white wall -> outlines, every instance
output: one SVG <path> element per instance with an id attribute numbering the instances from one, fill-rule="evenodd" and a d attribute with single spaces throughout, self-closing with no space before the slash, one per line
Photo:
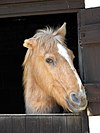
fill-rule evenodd
<path id="1" fill-rule="evenodd" d="M 100 0 L 85 0 L 85 8 L 96 7 L 100 6 Z"/>
<path id="2" fill-rule="evenodd" d="M 100 133 L 100 116 L 89 116 L 89 125 L 90 133 Z"/>

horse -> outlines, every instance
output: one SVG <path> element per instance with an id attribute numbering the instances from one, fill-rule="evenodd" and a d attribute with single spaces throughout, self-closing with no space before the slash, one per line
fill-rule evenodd
<path id="1" fill-rule="evenodd" d="M 81 80 L 75 68 L 73 63 L 74 55 L 72 51 L 68 48 L 65 41 L 66 29 L 66 22 L 64 22 L 64 23 L 61 27 L 54 29 L 50 27 L 45 27 L 47 28 L 37 30 L 33 37 L 24 40 L 23 46 L 27 48 L 27 50 L 23 63 L 23 78 L 24 94 L 26 113 L 29 114 L 34 114 L 55 113 L 59 113 L 60 111 L 60 107 L 62 107 L 65 111 L 76 112 L 80 112 L 86 109 L 87 105 L 87 98 L 85 90 Z"/>

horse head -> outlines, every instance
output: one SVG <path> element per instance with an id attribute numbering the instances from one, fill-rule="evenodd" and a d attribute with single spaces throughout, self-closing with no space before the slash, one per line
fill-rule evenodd
<path id="1" fill-rule="evenodd" d="M 39 100 L 39 96 L 42 97 L 43 94 L 45 99 L 46 96 L 46 100 L 49 101 L 45 106 L 49 106 L 50 100 L 47 99 L 51 99 L 53 105 L 54 101 L 59 105 L 62 106 L 65 110 L 69 110 L 72 112 L 79 112 L 86 109 L 87 104 L 87 100 L 85 90 L 80 78 L 74 66 L 73 62 L 74 56 L 73 52 L 69 49 L 65 43 L 66 27 L 66 23 L 64 23 L 61 27 L 55 30 L 51 28 L 46 27 L 48 28 L 42 30 L 38 30 L 36 34 L 31 38 L 25 40 L 23 46 L 27 48 L 28 48 L 23 65 L 24 65 L 24 84 L 26 89 L 31 88 L 30 90 L 26 91 L 25 95 L 27 95 L 26 93 L 30 91 L 31 92 L 29 98 L 33 97 L 33 102 L 37 98 L 33 95 L 36 95 L 36 91 L 41 92 L 41 94 L 37 93 L 38 95 L 38 102 Z M 38 86 L 38 89 L 37 89 L 32 86 Z M 28 87 L 28 83 L 29 85 L 31 87 Z M 41 104 L 37 102 L 36 104 Z M 42 102 L 42 98 L 41 97 L 41 102 Z M 36 106 L 34 102 L 34 105 Z"/>

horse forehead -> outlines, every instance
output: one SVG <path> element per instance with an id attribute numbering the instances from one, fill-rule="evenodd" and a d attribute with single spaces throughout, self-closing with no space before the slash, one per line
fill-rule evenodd
<path id="1" fill-rule="evenodd" d="M 69 64 L 72 70 L 73 69 L 74 69 L 72 61 L 68 53 L 67 49 L 65 49 L 65 47 L 58 43 L 57 44 L 58 52 Z"/>

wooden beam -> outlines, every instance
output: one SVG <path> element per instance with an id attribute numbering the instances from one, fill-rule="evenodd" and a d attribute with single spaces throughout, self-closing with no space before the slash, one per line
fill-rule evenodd
<path id="1" fill-rule="evenodd" d="M 4 1 L 0 1 L 0 18 L 10 17 L 21 16 L 37 15 L 50 14 L 56 13 L 73 12 L 77 12 L 79 9 L 84 8 L 84 0 L 75 0 L 77 1 L 69 0 L 28 0 L 30 1 L 26 0 L 21 0 L 16 1 L 18 0 L 10 1 L 12 0 L 6 1 L 8 0 L 2 0 Z"/>

